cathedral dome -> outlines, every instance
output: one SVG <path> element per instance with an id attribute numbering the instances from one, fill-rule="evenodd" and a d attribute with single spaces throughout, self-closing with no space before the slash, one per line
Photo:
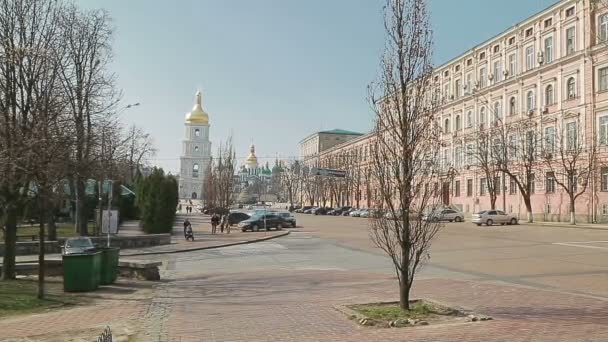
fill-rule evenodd
<path id="1" fill-rule="evenodd" d="M 209 125 L 209 117 L 207 113 L 202 109 L 202 94 L 199 90 L 196 94 L 196 97 L 194 106 L 190 112 L 186 114 L 186 118 L 185 119 L 186 123 L 192 124 L 196 124 Z"/>
<path id="2" fill-rule="evenodd" d="M 246 160 L 246 167 L 249 169 L 253 169 L 257 168 L 258 164 L 257 160 L 257 156 L 255 154 L 255 146 L 252 144 L 250 147 L 250 153 Z"/>

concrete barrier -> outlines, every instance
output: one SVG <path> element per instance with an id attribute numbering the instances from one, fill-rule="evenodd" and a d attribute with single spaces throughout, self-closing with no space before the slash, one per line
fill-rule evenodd
<path id="1" fill-rule="evenodd" d="M 129 260 L 125 261 L 119 261 L 119 276 L 126 278 L 132 278 L 141 280 L 154 281 L 160 280 L 159 268 L 162 264 L 162 262 L 139 260 Z M 62 276 L 63 274 L 62 259 L 47 259 L 45 262 L 47 276 Z M 16 273 L 19 275 L 38 275 L 38 263 L 35 262 L 16 263 Z M 2 268 L 0 264 L 0 272 Z"/>

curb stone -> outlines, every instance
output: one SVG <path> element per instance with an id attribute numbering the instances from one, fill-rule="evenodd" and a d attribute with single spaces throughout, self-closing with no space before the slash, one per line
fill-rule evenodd
<path id="1" fill-rule="evenodd" d="M 148 252 L 136 253 L 132 253 L 120 255 L 126 257 L 137 256 L 154 255 L 173 254 L 187 252 L 204 250 L 220 248 L 253 243 L 265 241 L 289 235 L 292 232 L 288 230 L 278 234 L 274 235 L 251 240 L 240 241 L 217 245 L 212 246 L 198 247 L 169 251 Z"/>

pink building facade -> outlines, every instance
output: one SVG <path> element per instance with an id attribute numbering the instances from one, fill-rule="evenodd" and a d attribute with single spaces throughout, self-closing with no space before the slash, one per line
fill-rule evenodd
<path id="1" fill-rule="evenodd" d="M 521 22 L 436 68 L 434 81 L 440 105 L 436 114 L 442 129 L 443 146 L 440 155 L 442 165 L 455 171 L 453 178 L 442 186 L 445 204 L 460 208 L 467 215 L 490 207 L 490 199 L 485 188 L 482 174 L 470 152 L 475 146 L 474 142 L 481 130 L 501 125 L 507 129 L 511 123 L 526 120 L 533 122 L 544 149 L 555 134 L 565 136 L 575 131 L 586 148 L 597 148 L 599 158 L 586 191 L 576 202 L 577 220 L 581 222 L 608 222 L 608 8 L 598 5 L 599 1 L 579 0 L 563 0 Z M 540 162 L 535 171 L 534 193 L 531 198 L 533 215 L 536 221 L 569 221 L 569 203 L 567 194 L 555 184 L 547 180 L 547 172 Z M 365 181 L 371 158 L 369 154 L 370 136 L 363 136 L 303 160 L 306 165 L 319 165 L 354 154 L 358 156 Z M 517 188 L 506 176 L 496 203 L 496 207 L 519 215 L 522 220 L 526 217 L 526 208 Z M 343 195 L 352 206 L 357 196 L 362 208 L 374 203 L 373 185 L 362 184 L 363 191 Z"/>

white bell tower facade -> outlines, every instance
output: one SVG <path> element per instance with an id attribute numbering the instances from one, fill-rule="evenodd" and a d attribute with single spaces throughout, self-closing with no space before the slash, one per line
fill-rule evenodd
<path id="1" fill-rule="evenodd" d="M 202 94 L 200 91 L 196 93 L 195 103 L 192 111 L 186 114 L 185 123 L 185 132 L 184 139 L 182 143 L 182 151 L 180 161 L 179 196 L 181 200 L 200 200 L 204 191 L 204 183 L 205 177 L 211 158 L 211 143 L 209 139 L 209 119 L 208 115 L 202 108 Z"/>

